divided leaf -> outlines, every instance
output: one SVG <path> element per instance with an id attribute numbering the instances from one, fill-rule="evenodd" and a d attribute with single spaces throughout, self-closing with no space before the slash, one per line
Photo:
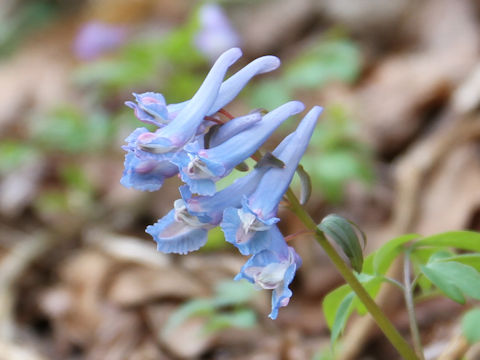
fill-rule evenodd
<path id="1" fill-rule="evenodd" d="M 453 300 L 462 304 L 465 303 L 464 295 L 480 300 L 480 273 L 473 267 L 454 261 L 445 262 L 440 260 L 431 262 L 424 266 L 419 267 L 423 274 L 446 295 Z"/>

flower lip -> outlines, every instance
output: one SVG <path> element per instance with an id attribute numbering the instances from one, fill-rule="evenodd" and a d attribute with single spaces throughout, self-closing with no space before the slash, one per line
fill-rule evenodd
<path id="1" fill-rule="evenodd" d="M 174 203 L 174 207 L 175 213 L 174 217 L 176 222 L 182 222 L 191 227 L 196 228 L 202 228 L 209 227 L 208 225 L 202 222 L 195 216 L 189 213 L 186 206 L 184 201 L 181 199 L 177 199 Z"/>
<path id="2" fill-rule="evenodd" d="M 209 169 L 205 162 L 200 159 L 200 158 L 195 156 L 194 158 L 192 155 L 192 158 L 187 167 L 187 172 L 190 178 L 195 179 L 211 179 L 215 177 L 215 176 Z"/>

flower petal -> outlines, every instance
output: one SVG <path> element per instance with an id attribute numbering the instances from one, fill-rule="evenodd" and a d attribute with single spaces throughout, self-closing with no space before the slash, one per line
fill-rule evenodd
<path id="1" fill-rule="evenodd" d="M 193 138 L 197 130 L 207 113 L 214 103 L 217 96 L 224 77 L 228 69 L 243 54 L 239 48 L 232 48 L 221 55 L 212 67 L 201 86 L 192 98 L 178 114 L 175 119 L 166 126 L 158 131 L 157 137 L 145 145 L 153 145 L 158 148 L 162 147 L 166 149 L 165 153 L 182 147 Z M 158 153 L 164 153 L 159 151 Z"/>
<path id="2" fill-rule="evenodd" d="M 175 210 L 171 210 L 170 212 L 156 223 L 147 227 L 145 231 L 153 237 L 157 244 L 157 250 L 166 253 L 170 253 L 185 254 L 189 252 L 197 250 L 206 243 L 208 230 L 203 228 L 199 228 L 191 227 L 184 223 L 178 222 L 175 219 Z"/>

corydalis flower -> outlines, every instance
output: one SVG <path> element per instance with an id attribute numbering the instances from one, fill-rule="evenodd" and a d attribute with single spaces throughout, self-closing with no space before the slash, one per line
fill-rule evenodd
<path id="1" fill-rule="evenodd" d="M 206 243 L 208 230 L 213 227 L 211 224 L 202 222 L 195 216 L 190 214 L 187 209 L 183 200 L 180 199 L 175 201 L 174 208 L 165 216 L 156 223 L 147 227 L 145 231 L 152 236 L 157 244 L 157 250 L 166 253 L 170 253 L 185 254 L 189 252 L 197 250 Z"/>
<path id="2" fill-rule="evenodd" d="M 162 94 L 150 92 L 139 94 L 133 93 L 138 104 L 130 101 L 125 102 L 126 105 L 134 110 L 135 116 L 141 121 L 145 123 L 152 124 L 158 127 L 161 127 L 169 123 L 169 115 L 165 99 Z"/>
<path id="3" fill-rule="evenodd" d="M 168 159 L 175 152 L 181 149 L 187 143 L 192 140 L 196 133 L 198 128 L 214 103 L 227 70 L 242 55 L 241 50 L 237 48 L 233 48 L 223 53 L 215 63 L 200 88 L 185 107 L 181 110 L 173 121 L 164 127 L 157 130 L 154 137 L 143 142 L 140 142 L 140 147 L 149 152 L 163 155 L 170 154 L 163 159 Z"/>
<path id="4" fill-rule="evenodd" d="M 253 77 L 260 74 L 272 71 L 278 68 L 280 64 L 280 60 L 274 56 L 263 56 L 251 62 L 243 68 L 222 83 L 213 104 L 206 113 L 207 116 L 211 116 L 230 103 Z M 134 94 L 137 104 L 130 101 L 126 102 L 126 105 L 134 109 L 136 117 L 141 121 L 162 127 L 171 122 L 179 115 L 192 100 L 185 101 L 180 103 L 172 104 L 167 105 L 163 95 L 159 93 L 148 92 L 141 94 Z"/>
<path id="5" fill-rule="evenodd" d="M 321 107 L 316 106 L 305 116 L 294 133 L 288 136 L 284 141 L 283 150 L 277 157 L 285 164 L 285 168 L 272 168 L 266 172 L 254 193 L 242 200 L 242 207 L 238 209 L 233 207 L 225 209 L 221 226 L 224 232 L 226 240 L 236 246 L 242 254 L 247 255 L 255 253 L 267 247 L 269 239 L 266 232 L 272 225 L 280 220 L 276 217 L 279 204 L 291 181 L 301 158 L 307 147 L 318 118 L 322 111 Z"/>
<path id="6" fill-rule="evenodd" d="M 198 143 L 194 143 L 190 144 L 185 147 L 185 152 L 180 153 L 174 158 L 170 160 L 178 166 L 182 180 L 188 184 L 192 192 L 202 195 L 211 195 L 215 193 L 215 181 L 229 174 L 234 167 L 255 153 L 256 150 L 265 142 L 272 133 L 280 124 L 291 116 L 302 111 L 305 107 L 301 102 L 293 101 L 283 105 L 263 116 L 262 120 L 245 130 L 230 138 L 219 145 L 208 149 L 201 149 Z"/>
<path id="7" fill-rule="evenodd" d="M 225 50 L 239 45 L 240 39 L 238 35 L 233 28 L 228 18 L 221 7 L 215 4 L 206 4 L 199 9 L 199 13 L 200 29 L 195 37 L 194 42 L 199 51 L 210 59 L 214 59 Z"/>
<path id="8" fill-rule="evenodd" d="M 127 152 L 125 159 L 123 175 L 120 181 L 122 185 L 128 188 L 134 188 L 143 191 L 155 191 L 161 188 L 165 179 L 173 176 L 177 174 L 178 170 L 176 166 L 167 161 L 158 161 L 154 159 L 140 159 L 134 152 L 139 137 L 146 136 L 151 133 L 145 128 L 138 128 L 126 138 L 127 146 L 123 147 Z"/>
<path id="9" fill-rule="evenodd" d="M 114 49 L 123 44 L 126 38 L 126 29 L 122 26 L 108 24 L 100 22 L 90 22 L 82 26 L 77 35 L 73 45 L 75 55 L 80 59 L 85 60 L 92 60 L 100 56 L 106 52 Z"/>
<path id="10" fill-rule="evenodd" d="M 271 237 L 269 248 L 257 253 L 250 258 L 242 268 L 240 272 L 235 278 L 235 280 L 245 279 L 254 284 L 261 289 L 272 290 L 272 310 L 269 316 L 272 319 L 276 319 L 280 307 L 287 306 L 292 295 L 292 291 L 288 287 L 293 280 L 296 271 L 301 265 L 301 259 L 292 247 L 287 246 L 286 242 L 277 227 L 273 226 L 267 231 L 267 236 Z"/>

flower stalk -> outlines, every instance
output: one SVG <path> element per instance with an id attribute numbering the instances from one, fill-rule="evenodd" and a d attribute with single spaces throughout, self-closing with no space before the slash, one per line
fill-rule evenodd
<path id="1" fill-rule="evenodd" d="M 413 350 L 374 301 L 347 265 L 342 259 L 321 231 L 317 227 L 317 225 L 310 215 L 299 202 L 296 196 L 291 189 L 287 189 L 286 195 L 291 209 L 308 229 L 314 231 L 316 240 L 326 253 L 337 269 L 345 280 L 350 286 L 360 300 L 365 306 L 381 330 L 403 358 L 407 360 L 420 360 Z"/>

